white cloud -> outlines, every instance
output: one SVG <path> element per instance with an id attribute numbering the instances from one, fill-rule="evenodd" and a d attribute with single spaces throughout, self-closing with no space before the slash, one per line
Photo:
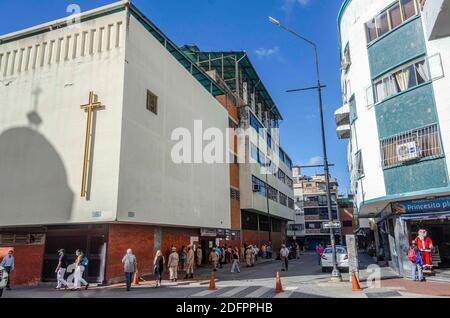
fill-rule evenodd
<path id="1" fill-rule="evenodd" d="M 306 6 L 312 1 L 310 0 L 283 0 L 283 5 L 282 3 L 281 9 L 288 15 L 290 15 L 291 14 L 295 4 L 298 4 L 302 6 Z"/>
<path id="2" fill-rule="evenodd" d="M 274 47 L 272 48 L 260 48 L 256 50 L 255 49 L 255 54 L 259 57 L 268 57 L 279 53 L 279 47 Z"/>
<path id="3" fill-rule="evenodd" d="M 313 156 L 315 157 L 311 157 L 308 161 L 306 165 L 321 165 L 323 162 L 323 160 L 321 156 Z"/>

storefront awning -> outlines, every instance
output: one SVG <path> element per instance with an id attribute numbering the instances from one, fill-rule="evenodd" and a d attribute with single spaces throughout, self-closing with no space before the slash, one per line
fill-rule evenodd
<path id="1" fill-rule="evenodd" d="M 419 214 L 403 215 L 400 218 L 403 220 L 411 220 L 430 219 L 445 218 L 449 218 L 450 216 L 450 210 L 449 212 L 437 213 L 423 213 Z"/>

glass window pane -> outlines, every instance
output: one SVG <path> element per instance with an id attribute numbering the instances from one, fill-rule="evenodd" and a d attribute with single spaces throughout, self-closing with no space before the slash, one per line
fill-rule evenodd
<path id="1" fill-rule="evenodd" d="M 375 90 L 376 102 L 379 102 L 383 100 L 384 98 L 384 90 L 382 81 L 380 81 L 375 84 Z"/>
<path id="2" fill-rule="evenodd" d="M 392 7 L 389 11 L 391 21 L 391 25 L 393 29 L 394 28 L 401 24 L 402 22 L 400 7 L 398 3 Z"/>
<path id="3" fill-rule="evenodd" d="M 419 85 L 429 80 L 429 72 L 427 64 L 425 60 L 415 64 L 416 69 L 417 81 Z"/>
<path id="4" fill-rule="evenodd" d="M 411 17 L 416 15 L 415 0 L 401 0 L 402 7 L 403 11 L 403 17 L 405 21 Z"/>
<path id="5" fill-rule="evenodd" d="M 366 22 L 367 38 L 368 42 L 370 42 L 376 39 L 377 38 L 376 29 L 375 21 L 373 18 L 373 20 L 367 23 Z"/>
<path id="6" fill-rule="evenodd" d="M 377 32 L 378 30 L 378 36 L 381 36 L 389 31 L 389 27 L 387 13 L 385 12 L 381 14 L 376 18 Z"/>
<path id="7" fill-rule="evenodd" d="M 408 85 L 407 87 L 408 89 L 413 87 L 417 86 L 417 78 L 414 65 L 410 65 L 405 71 L 405 78 Z"/>

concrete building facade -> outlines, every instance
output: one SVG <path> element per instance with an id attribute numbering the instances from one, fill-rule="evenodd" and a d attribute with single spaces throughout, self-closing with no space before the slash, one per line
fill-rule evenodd
<path id="1" fill-rule="evenodd" d="M 425 228 L 434 242 L 435 267 L 447 267 L 450 263 L 450 251 L 447 246 L 450 229 L 447 203 L 450 192 L 448 168 L 450 159 L 447 152 L 450 147 L 450 114 L 448 107 L 450 100 L 449 84 L 450 58 L 450 6 L 448 0 L 428 1 L 404 0 L 345 0 L 339 13 L 338 22 L 341 60 L 342 106 L 335 113 L 338 137 L 348 140 L 348 160 L 354 196 L 355 212 L 359 218 L 371 219 L 371 228 L 375 230 L 375 243 L 377 252 L 383 251 L 390 265 L 400 274 L 409 276 L 410 266 L 407 254 L 410 241 L 416 237 L 419 228 Z"/>

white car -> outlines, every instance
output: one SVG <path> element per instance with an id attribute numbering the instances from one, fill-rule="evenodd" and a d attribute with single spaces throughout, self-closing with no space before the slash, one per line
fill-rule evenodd
<path id="1" fill-rule="evenodd" d="M 0 297 L 2 297 L 3 291 L 6 286 L 8 278 L 8 274 L 3 267 L 0 266 Z"/>
<path id="2" fill-rule="evenodd" d="M 339 269 L 347 269 L 348 271 L 349 265 L 348 254 L 346 248 L 342 246 L 336 246 L 337 258 L 337 264 Z M 332 249 L 331 247 L 327 247 L 324 251 L 321 257 L 321 262 L 322 272 L 324 272 L 331 271 L 333 267 L 332 258 Z"/>

